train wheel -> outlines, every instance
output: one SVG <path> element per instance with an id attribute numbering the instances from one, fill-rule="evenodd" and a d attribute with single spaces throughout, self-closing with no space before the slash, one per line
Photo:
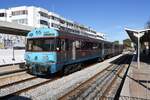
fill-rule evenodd
<path id="1" fill-rule="evenodd" d="M 97 62 L 102 62 L 102 58 L 98 57 L 100 58 L 97 58 Z"/>
<path id="2" fill-rule="evenodd" d="M 62 71 L 63 75 L 68 75 L 69 73 L 69 67 L 68 66 L 64 66 L 63 71 L 63 73 Z"/>
<path id="3" fill-rule="evenodd" d="M 77 71 L 81 70 L 83 66 L 82 64 L 71 64 L 73 65 L 68 65 L 63 68 L 63 75 L 67 75 Z"/>
<path id="4" fill-rule="evenodd" d="M 77 71 L 81 70 L 83 68 L 83 64 L 79 63 L 81 64 L 77 64 Z"/>
<path id="5" fill-rule="evenodd" d="M 53 76 L 51 72 L 51 70 L 48 66 L 46 74 L 52 76 Z"/>

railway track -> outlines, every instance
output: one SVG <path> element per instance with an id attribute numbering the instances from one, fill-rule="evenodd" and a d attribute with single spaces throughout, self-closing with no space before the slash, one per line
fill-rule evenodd
<path id="1" fill-rule="evenodd" d="M 22 63 L 18 63 L 10 64 L 0 65 L 0 68 L 4 67 L 8 67 L 14 65 L 19 65 L 20 64 L 25 65 L 25 63 L 23 61 Z"/>
<path id="2" fill-rule="evenodd" d="M 6 71 L 2 73 L 0 73 L 0 80 L 4 80 L 3 81 L 0 85 L 0 100 L 7 100 L 11 98 L 18 97 L 19 95 L 20 94 L 24 92 L 28 92 L 27 91 L 35 88 L 48 83 L 53 81 L 57 79 L 57 77 L 49 79 L 40 78 L 35 76 L 33 76 L 25 72 L 28 70 L 24 69 L 18 69 L 14 70 Z M 11 79 L 15 79 L 16 80 L 11 80 Z M 18 78 L 20 79 L 17 79 Z"/>
<path id="3" fill-rule="evenodd" d="M 4 89 L 4 88 L 12 86 L 18 84 L 28 81 L 38 78 L 35 76 L 34 76 L 32 77 L 18 81 L 17 81 L 10 83 L 0 86 L 0 89 Z"/>
<path id="4" fill-rule="evenodd" d="M 0 72 L 0 76 L 10 75 L 11 74 L 18 73 L 26 71 L 26 69 L 20 69 L 18 70 L 8 71 L 1 73 Z"/>
<path id="5" fill-rule="evenodd" d="M 126 74 L 128 70 L 129 64 L 131 60 L 131 57 L 123 62 L 126 64 L 121 64 L 120 68 L 118 70 L 115 74 L 115 75 L 109 83 L 107 83 L 107 85 L 105 89 L 102 94 L 103 95 L 99 95 L 97 96 L 101 98 L 98 98 L 104 100 L 106 99 L 110 99 L 108 98 L 112 99 L 110 98 L 117 100 L 119 100 L 119 98 L 122 86 L 123 86 L 124 80 L 126 76 Z"/>
<path id="6" fill-rule="evenodd" d="M 35 82 L 37 83 L 24 87 L 22 87 L 22 88 L 15 91 L 14 89 L 13 93 L 11 90 L 11 92 L 4 95 L 1 95 L 0 98 L 0 99 L 5 100 L 7 100 L 13 98 L 20 96 L 18 95 L 24 92 L 26 92 L 32 89 L 39 87 L 39 86 L 47 84 L 53 81 L 59 79 L 57 78 L 53 78 L 51 79 L 44 79 L 46 80 L 39 82 Z M 0 90 L 1 93 L 0 94 L 2 93 L 2 91 L 1 89 L 5 89 L 9 87 L 12 87 L 12 84 L 14 86 L 18 86 L 16 85 L 21 84 L 25 82 L 29 82 L 33 83 L 31 81 L 39 79 L 36 77 L 32 77 L 30 78 L 19 81 L 9 84 L 4 85 L 0 87 L 1 92 Z"/>
<path id="7" fill-rule="evenodd" d="M 111 98 L 115 98 L 117 93 L 118 88 L 119 88 L 122 81 L 121 77 L 123 78 L 126 71 L 128 67 L 129 63 L 131 59 L 131 56 L 125 55 L 117 61 L 113 62 L 113 64 L 112 64 L 100 72 L 95 75 L 91 78 L 80 85 L 71 91 L 64 95 L 59 98 L 59 100 L 72 100 L 81 99 L 85 100 L 102 99 L 107 99 L 110 97 L 106 96 L 111 94 Z M 117 83 L 117 87 L 111 87 L 116 85 Z"/>

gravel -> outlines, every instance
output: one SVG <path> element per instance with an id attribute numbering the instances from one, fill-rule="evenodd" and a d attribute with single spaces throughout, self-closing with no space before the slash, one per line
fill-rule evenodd
<path id="1" fill-rule="evenodd" d="M 10 86 L 6 88 L 0 89 L 0 96 L 3 96 L 13 93 L 22 89 L 25 89 L 26 88 L 34 85 L 45 81 L 49 79 L 35 78 L 37 79 L 35 79 L 28 81 L 15 85 Z"/>
<path id="2" fill-rule="evenodd" d="M 79 85 L 84 82 L 88 79 L 93 76 L 100 71 L 104 69 L 109 65 L 111 64 L 110 62 L 117 58 L 121 56 L 121 55 L 114 57 L 110 59 L 106 60 L 103 62 L 96 64 L 91 67 L 86 68 L 82 70 L 69 75 L 61 78 L 57 80 L 44 85 L 38 87 L 34 89 L 28 91 L 24 93 L 21 93 L 20 96 L 33 99 L 34 100 L 56 100 L 60 97 L 68 92 Z"/>
<path id="3" fill-rule="evenodd" d="M 26 79 L 33 77 L 35 77 L 25 72 L 23 72 L 21 73 L 12 75 L 8 77 L 0 78 L 1 82 L 0 81 L 0 86 L 4 86 L 2 85 L 13 83 L 21 80 Z"/>

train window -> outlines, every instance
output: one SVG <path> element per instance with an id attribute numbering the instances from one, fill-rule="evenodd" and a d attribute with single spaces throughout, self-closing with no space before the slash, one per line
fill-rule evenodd
<path id="1" fill-rule="evenodd" d="M 66 46 L 65 48 L 66 43 L 65 45 L 65 39 L 62 39 L 61 42 L 61 50 L 65 51 L 65 50 Z"/>
<path id="2" fill-rule="evenodd" d="M 55 39 L 47 39 L 39 38 L 37 39 L 28 39 L 27 42 L 27 51 L 32 51 L 36 52 L 37 50 L 37 52 L 42 51 L 54 51 L 55 49 Z"/>
<path id="3" fill-rule="evenodd" d="M 90 46 L 92 46 L 90 42 L 84 42 L 82 46 L 83 51 L 84 50 L 89 50 L 93 48 Z"/>
<path id="4" fill-rule="evenodd" d="M 94 50 L 98 48 L 99 45 L 97 43 L 93 43 L 93 48 Z"/>
<path id="5" fill-rule="evenodd" d="M 99 44 L 97 43 L 87 42 L 83 42 L 82 40 L 81 45 L 81 49 L 84 50 L 94 50 L 99 48 Z"/>
<path id="6" fill-rule="evenodd" d="M 93 50 L 93 43 L 91 42 L 87 42 L 87 49 L 89 50 Z"/>
<path id="7" fill-rule="evenodd" d="M 47 41 L 46 39 L 44 44 L 46 45 L 44 45 L 46 50 L 49 51 L 54 51 L 55 49 L 55 39 L 48 39 Z"/>
<path id="8" fill-rule="evenodd" d="M 68 40 L 68 46 L 69 50 L 72 50 L 73 40 Z"/>
<path id="9" fill-rule="evenodd" d="M 67 39 L 65 41 L 66 45 L 66 49 L 68 52 L 69 48 L 69 40 Z"/>
<path id="10" fill-rule="evenodd" d="M 56 45 L 57 43 L 56 48 L 56 50 L 59 51 L 61 50 L 61 40 L 59 39 L 57 39 Z"/>
<path id="11" fill-rule="evenodd" d="M 107 49 L 111 48 L 111 44 L 107 43 L 105 43 L 104 46 L 105 49 Z"/>
<path id="12" fill-rule="evenodd" d="M 98 49 L 99 47 L 101 50 L 102 46 L 102 43 L 99 43 L 98 45 Z"/>
<path id="13" fill-rule="evenodd" d="M 81 47 L 82 50 L 87 50 L 87 42 L 82 42 Z"/>
<path id="14" fill-rule="evenodd" d="M 28 41 L 27 46 L 27 48 L 30 52 L 32 49 L 33 44 L 32 46 L 33 42 L 34 41 Z"/>
<path id="15" fill-rule="evenodd" d="M 87 48 L 86 49 L 87 45 L 86 47 L 86 42 L 82 41 L 81 44 L 81 50 L 86 50 Z"/>
<path id="16" fill-rule="evenodd" d="M 79 41 L 75 41 L 76 47 L 76 49 L 80 49 L 81 47 L 81 42 Z"/>
<path id="17" fill-rule="evenodd" d="M 68 50 L 69 47 L 68 47 L 66 42 L 68 41 L 64 39 L 57 39 L 57 41 L 56 45 L 57 43 L 56 48 L 57 51 L 61 51 L 62 50 L 63 51 Z"/>

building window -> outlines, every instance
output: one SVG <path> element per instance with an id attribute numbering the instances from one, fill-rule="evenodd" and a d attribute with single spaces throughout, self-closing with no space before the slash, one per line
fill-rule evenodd
<path id="1" fill-rule="evenodd" d="M 0 13 L 0 17 L 6 17 L 6 13 Z"/>
<path id="2" fill-rule="evenodd" d="M 17 20 L 12 20 L 12 22 L 20 24 L 28 24 L 28 20 L 26 19 L 15 19 Z"/>
<path id="3" fill-rule="evenodd" d="M 64 20 L 60 20 L 61 25 L 62 24 L 65 24 L 65 21 Z"/>
<path id="4" fill-rule="evenodd" d="M 47 25 L 48 27 L 48 22 L 43 20 L 40 20 L 40 24 Z"/>
<path id="5" fill-rule="evenodd" d="M 21 15 L 29 14 L 28 13 L 28 11 L 26 10 L 22 10 L 18 11 L 12 11 L 12 16 Z"/>
<path id="6" fill-rule="evenodd" d="M 67 22 L 67 26 L 72 27 L 73 27 L 73 24 L 69 22 Z"/>
<path id="7" fill-rule="evenodd" d="M 49 18 L 48 14 L 43 12 L 39 11 L 40 16 L 47 18 Z"/>
<path id="8" fill-rule="evenodd" d="M 58 25 L 53 23 L 52 22 L 51 27 L 57 28 L 61 27 Z"/>
<path id="9" fill-rule="evenodd" d="M 60 21 L 60 18 L 54 17 L 56 16 L 52 16 L 48 17 L 51 18 L 51 19 L 56 21 Z"/>

